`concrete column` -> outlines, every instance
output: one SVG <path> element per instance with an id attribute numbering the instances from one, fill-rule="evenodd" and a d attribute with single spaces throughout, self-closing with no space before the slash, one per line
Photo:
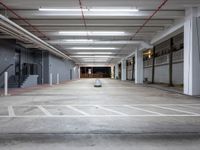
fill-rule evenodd
<path id="1" fill-rule="evenodd" d="M 198 18 L 198 8 L 188 8 L 186 11 L 185 21 L 184 26 L 184 94 L 191 95 L 200 95 L 200 18 Z"/>
<path id="2" fill-rule="evenodd" d="M 52 86 L 53 84 L 53 75 L 54 74 L 50 73 L 49 80 L 49 85 Z"/>
<path id="3" fill-rule="evenodd" d="M 114 79 L 114 66 L 111 66 L 111 79 Z"/>
<path id="4" fill-rule="evenodd" d="M 81 70 L 79 65 L 78 70 L 78 79 L 80 79 Z"/>
<path id="5" fill-rule="evenodd" d="M 4 75 L 4 96 L 7 96 L 8 94 L 8 72 L 5 72 Z"/>
<path id="6" fill-rule="evenodd" d="M 116 64 L 115 67 L 115 79 L 119 79 L 118 74 L 118 64 Z"/>
<path id="7" fill-rule="evenodd" d="M 61 83 L 60 82 L 60 77 L 58 73 L 57 75 L 57 84 Z"/>
<path id="8" fill-rule="evenodd" d="M 124 81 L 126 80 L 126 60 L 122 60 L 121 63 L 121 80 Z"/>
<path id="9" fill-rule="evenodd" d="M 142 84 L 143 82 L 143 52 L 138 50 L 136 50 L 135 53 L 135 83 L 138 84 Z"/>

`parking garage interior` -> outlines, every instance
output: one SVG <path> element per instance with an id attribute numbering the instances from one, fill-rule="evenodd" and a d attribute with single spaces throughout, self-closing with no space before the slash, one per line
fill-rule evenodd
<path id="1" fill-rule="evenodd" d="M 199 150 L 200 142 L 200 20 L 200 0 L 194 0 L 70 0 L 33 0 L 0 0 L 0 150 L 24 150 L 28 149 L 49 150 L 75 150 L 79 149 L 84 150 L 148 150 Z"/>

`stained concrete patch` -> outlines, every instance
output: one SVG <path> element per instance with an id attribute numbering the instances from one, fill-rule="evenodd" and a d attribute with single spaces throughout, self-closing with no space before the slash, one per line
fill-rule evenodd
<path id="1" fill-rule="evenodd" d="M 119 115 L 110 111 L 105 110 L 94 106 L 75 106 L 75 108 L 76 108 L 87 113 L 91 115 Z"/>
<path id="2" fill-rule="evenodd" d="M 106 106 L 105 108 L 113 109 L 114 110 L 124 113 L 128 115 L 152 115 L 152 113 L 147 112 L 138 110 L 133 108 L 134 109 L 130 108 L 129 108 L 121 106 Z"/>
<path id="3" fill-rule="evenodd" d="M 167 107 L 170 107 L 168 108 L 176 109 L 182 111 L 190 112 L 200 114 L 200 108 L 196 107 L 191 107 L 186 105 L 182 106 L 176 105 L 171 105 Z"/>
<path id="4" fill-rule="evenodd" d="M 138 108 L 143 109 L 149 111 L 156 112 L 154 113 L 159 113 L 165 115 L 188 115 L 188 113 L 181 112 L 173 110 L 165 109 L 152 106 L 135 106 Z M 169 106 L 165 107 L 168 108 L 168 107 Z"/>
<path id="5" fill-rule="evenodd" d="M 45 115 L 38 107 L 34 106 L 13 106 L 14 111 L 17 116 L 25 116 L 28 115 L 26 116 L 32 115 L 30 116 L 34 115 L 32 116 L 39 115 Z"/>
<path id="6" fill-rule="evenodd" d="M 9 115 L 8 112 L 8 108 L 3 106 L 1 106 L 0 109 L 0 116 L 8 116 Z"/>
<path id="7" fill-rule="evenodd" d="M 82 115 L 82 114 L 76 111 L 70 109 L 64 106 L 42 106 L 53 115 Z"/>
<path id="8" fill-rule="evenodd" d="M 93 88 L 94 79 L 87 79 L 70 82 L 61 86 L 61 85 L 41 90 L 34 91 L 26 95 L 1 97 L 1 106 L 8 106 L 11 113 L 14 105 L 15 118 L 11 115 L 8 117 L 0 117 L 0 150 L 59 150 L 103 150 L 190 150 L 199 150 L 200 144 L 199 134 L 200 132 L 200 116 L 197 116 L 189 114 L 184 116 L 182 111 L 179 116 L 167 115 L 164 116 L 130 108 L 123 106 L 150 105 L 144 110 L 151 110 L 160 113 L 175 114 L 179 113 L 171 110 L 159 109 L 151 105 L 165 106 L 171 109 L 173 104 L 175 109 L 179 109 L 175 104 L 180 104 L 184 105 L 193 104 L 196 108 L 192 110 L 200 109 L 200 103 L 199 98 L 188 97 L 181 95 L 146 87 L 135 85 L 132 83 L 106 79 L 102 79 L 103 87 L 99 89 Z M 104 110 L 99 108 L 103 107 L 133 116 L 125 116 Z M 90 115 L 81 114 L 76 116 L 74 113 L 79 113 L 79 110 Z M 69 109 L 61 106 L 73 106 Z M 33 107 L 18 107 L 26 105 Z M 69 117 L 73 111 L 74 117 Z M 133 115 L 148 115 L 146 116 L 135 116 Z M 49 108 L 50 105 L 56 105 L 56 106 Z M 86 105 L 91 107 L 84 107 L 81 105 Z M 164 136 L 169 133 L 172 136 Z M 41 105 L 40 110 L 36 107 Z M 30 115 L 43 114 L 37 116 Z M 44 115 L 45 109 L 47 113 Z M 48 112 L 52 114 L 48 116 Z M 109 114 L 114 115 L 109 117 Z M 160 135 L 155 137 L 155 134 Z M 186 135 L 191 134 L 190 137 Z M 95 107 L 97 105 L 101 107 Z M 153 116 L 147 116 L 151 114 Z M 73 110 L 73 108 L 78 108 Z"/>

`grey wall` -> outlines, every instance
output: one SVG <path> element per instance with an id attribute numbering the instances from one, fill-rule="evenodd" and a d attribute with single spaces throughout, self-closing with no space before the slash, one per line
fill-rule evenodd
<path id="1" fill-rule="evenodd" d="M 70 61 L 72 60 L 66 60 L 68 59 L 65 60 L 56 56 L 50 54 L 49 57 L 49 74 L 52 73 L 53 77 L 53 81 L 54 85 L 56 82 L 56 78 L 57 74 L 59 74 L 60 78 L 60 82 L 68 80 L 70 80 L 70 69 L 72 72 L 72 80 L 76 78 L 77 76 L 78 69 L 74 68 L 76 67 L 74 62 Z"/>
<path id="2" fill-rule="evenodd" d="M 8 65 L 16 63 L 15 62 L 15 40 L 0 40 L 0 72 L 2 72 Z M 13 75 L 15 71 L 15 69 L 13 65 L 8 71 L 8 75 L 9 77 Z M 0 88 L 3 84 L 4 76 L 2 76 L 4 75 L 0 76 Z"/>
<path id="3" fill-rule="evenodd" d="M 157 83 L 169 83 L 169 65 L 159 65 L 161 66 L 156 66 L 155 68 L 155 72 L 154 81 Z"/>
<path id="4" fill-rule="evenodd" d="M 145 68 L 144 69 L 144 79 L 147 79 L 147 81 L 152 81 L 152 67 L 147 67 Z"/>
<path id="5" fill-rule="evenodd" d="M 172 76 L 173 80 L 172 80 L 174 84 L 183 84 L 183 63 L 181 62 L 182 63 L 177 63 L 173 64 L 173 72 Z"/>
<path id="6" fill-rule="evenodd" d="M 127 80 L 132 80 L 133 76 L 132 78 L 132 69 L 133 69 L 132 65 L 128 65 L 130 66 L 127 66 Z"/>
<path id="7" fill-rule="evenodd" d="M 36 49 L 28 49 L 16 44 L 16 40 L 0 40 L 0 72 L 2 72 L 5 68 L 11 64 L 14 64 L 8 71 L 9 78 L 10 77 L 14 75 L 15 75 L 15 51 L 17 49 L 21 51 L 21 70 L 24 63 L 37 64 L 38 66 L 38 75 L 39 75 L 38 79 L 39 83 L 49 83 L 49 74 L 52 73 L 53 75 L 53 83 L 56 83 L 56 77 L 57 73 L 59 73 L 61 82 L 64 81 L 72 79 L 73 80 L 79 78 L 78 68 L 73 61 L 69 60 L 65 60 L 63 59 L 53 55 L 48 52 L 43 51 Z M 4 75 L 0 76 L 0 87 L 3 86 L 4 76 L 2 76 Z M 70 76 L 70 69 L 71 71 L 71 79 Z"/>
<path id="8" fill-rule="evenodd" d="M 43 66 L 43 83 L 49 83 L 49 53 L 48 52 L 44 52 L 43 55 L 43 64 L 42 62 Z"/>

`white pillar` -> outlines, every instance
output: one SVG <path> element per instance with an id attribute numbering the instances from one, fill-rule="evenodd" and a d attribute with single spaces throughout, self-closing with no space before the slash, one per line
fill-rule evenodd
<path id="1" fill-rule="evenodd" d="M 126 60 L 122 60 L 121 63 L 121 80 L 124 81 L 126 80 Z"/>
<path id="2" fill-rule="evenodd" d="M 60 81 L 59 77 L 60 78 L 59 74 L 57 74 L 57 83 L 58 85 Z"/>
<path id="3" fill-rule="evenodd" d="M 135 83 L 138 84 L 142 84 L 143 82 L 143 51 L 136 50 L 135 53 Z"/>
<path id="4" fill-rule="evenodd" d="M 198 18 L 198 8 L 188 8 L 186 11 L 185 21 L 184 26 L 184 94 L 191 95 L 200 95 L 200 18 Z"/>
<path id="5" fill-rule="evenodd" d="M 118 68 L 118 64 L 116 64 L 115 67 L 115 79 L 119 79 L 118 73 L 119 75 Z"/>
<path id="6" fill-rule="evenodd" d="M 81 70 L 79 65 L 78 70 L 78 79 L 80 79 Z"/>
<path id="7" fill-rule="evenodd" d="M 7 96 L 8 94 L 8 72 L 5 72 L 4 75 L 4 96 Z"/>
<path id="8" fill-rule="evenodd" d="M 53 76 L 51 72 L 50 74 L 49 81 L 50 86 L 54 85 L 53 84 L 53 80 L 52 82 L 53 79 Z"/>
<path id="9" fill-rule="evenodd" d="M 114 66 L 111 66 L 111 79 L 114 79 Z"/>

